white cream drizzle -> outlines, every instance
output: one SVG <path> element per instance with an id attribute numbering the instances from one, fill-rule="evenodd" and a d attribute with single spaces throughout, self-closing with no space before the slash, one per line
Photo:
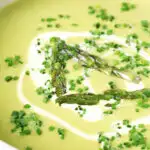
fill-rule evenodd
<path id="1" fill-rule="evenodd" d="M 37 48 L 38 48 L 36 45 L 37 39 L 42 39 L 43 43 L 44 42 L 48 41 L 51 37 L 55 36 L 60 37 L 60 38 L 65 40 L 70 37 L 87 37 L 91 36 L 90 33 L 86 32 L 78 32 L 80 33 L 74 32 L 48 32 L 50 33 L 45 33 L 40 35 L 33 40 L 29 51 L 28 63 L 23 70 L 20 75 L 20 76 L 17 88 L 17 93 L 20 100 L 23 104 L 30 104 L 35 112 L 48 118 L 55 121 L 69 130 L 75 134 L 84 138 L 88 140 L 92 140 L 96 141 L 98 137 L 98 135 L 97 134 L 91 135 L 84 132 L 73 126 L 52 113 L 44 110 L 39 107 L 36 106 L 29 101 L 24 95 L 22 91 L 23 81 L 26 69 L 28 69 L 32 70 L 32 68 L 42 68 L 42 63 L 44 59 L 44 55 L 42 54 L 39 55 L 37 52 Z M 82 118 L 88 121 L 93 122 L 104 119 L 104 117 L 99 105 L 95 105 L 97 106 L 84 106 L 82 107 L 86 108 L 87 112 Z M 49 75 L 47 74 L 42 75 L 44 74 L 39 73 L 39 71 L 32 71 L 31 70 L 30 75 L 36 87 L 43 86 L 45 82 L 49 79 Z M 110 35 L 112 36 L 103 36 L 102 38 L 107 41 L 105 42 L 114 41 L 127 47 L 129 46 L 125 43 L 125 39 L 123 38 L 118 37 L 114 35 Z M 131 91 L 138 90 L 144 88 L 144 86 L 142 82 L 138 84 L 136 84 L 129 82 L 125 81 L 128 90 Z M 134 124 L 142 123 L 146 124 L 150 124 L 150 116 L 145 116 L 147 117 L 140 118 L 132 122 Z M 69 109 L 75 112 L 74 108 L 76 107 L 76 104 L 63 104 L 62 107 L 68 109 Z M 143 50 L 141 50 L 139 54 L 145 58 L 145 59 L 150 60 L 150 56 Z M 86 79 L 85 82 L 86 85 L 89 86 L 91 92 L 93 89 L 91 86 L 90 81 Z M 123 134 L 126 134 L 128 131 L 128 129 L 124 128 L 118 131 Z M 109 136 L 114 135 L 115 135 L 115 132 L 110 132 L 105 134 Z M 135 50 L 135 45 L 131 43 L 130 47 L 134 50 Z M 114 121 L 112 124 L 112 128 L 116 131 L 119 129 L 115 129 L 114 125 Z"/>

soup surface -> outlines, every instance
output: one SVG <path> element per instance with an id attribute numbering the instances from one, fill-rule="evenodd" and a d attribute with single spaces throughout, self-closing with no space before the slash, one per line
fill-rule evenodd
<path id="1" fill-rule="evenodd" d="M 68 104 L 64 103 L 60 106 L 55 103 L 57 94 L 49 101 L 43 102 L 42 96 L 37 95 L 37 89 L 45 83 L 52 76 L 38 72 L 42 69 L 41 65 L 45 58 L 45 53 L 39 54 L 36 51 L 42 49 L 52 37 L 59 37 L 65 40 L 66 45 L 70 45 L 79 44 L 80 48 L 94 56 L 102 57 L 111 66 L 116 66 L 119 60 L 118 55 L 114 52 L 117 48 L 112 49 L 108 52 L 108 47 L 102 53 L 94 50 L 84 41 L 92 36 L 88 31 L 94 28 L 92 24 L 99 22 L 103 25 L 103 30 L 107 31 L 107 35 L 95 41 L 101 45 L 107 42 L 117 42 L 119 44 L 125 44 L 125 38 L 135 32 L 141 41 L 149 42 L 150 31 L 143 31 L 141 24 L 141 20 L 150 20 L 149 13 L 149 9 L 150 1 L 146 0 L 135 0 L 130 2 L 136 5 L 135 9 L 125 12 L 120 11 L 122 2 L 117 0 L 81 0 L 83 1 L 75 0 L 18 0 L 0 9 L 0 139 L 22 150 L 28 146 L 36 150 L 77 150 L 98 150 L 102 145 L 97 142 L 99 132 L 103 132 L 107 135 L 113 135 L 118 131 L 124 137 L 120 138 L 120 143 L 128 139 L 128 130 L 124 129 L 119 130 L 116 126 L 117 122 L 121 122 L 126 119 L 131 121 L 134 124 L 146 124 L 147 131 L 145 134 L 148 146 L 150 142 L 150 114 L 149 101 L 146 104 L 148 108 L 142 108 L 137 104 L 137 100 L 126 99 L 117 104 L 117 109 L 111 110 L 105 106 L 109 102 L 103 99 L 92 106 L 75 103 Z M 70 80 L 76 81 L 78 77 L 84 77 L 84 83 L 76 87 L 77 91 L 66 91 L 70 94 L 78 93 L 83 94 L 85 88 L 90 93 L 101 94 L 105 91 L 114 88 L 110 86 L 114 83 L 117 87 L 117 89 L 121 89 L 129 91 L 139 90 L 150 87 L 150 80 L 147 76 L 140 75 L 141 83 L 132 82 L 137 72 L 136 68 L 134 69 L 130 68 L 125 74 L 128 75 L 129 79 L 111 75 L 103 71 L 98 71 L 95 69 L 87 70 L 83 61 L 80 62 L 73 58 L 68 60 L 67 59 L 66 70 L 70 72 L 65 76 L 68 83 L 67 88 L 68 90 Z M 39 116 L 43 123 L 42 127 L 42 133 L 40 136 L 35 133 L 27 136 L 21 136 L 17 133 L 11 133 L 13 126 L 10 120 L 12 111 L 17 110 L 22 110 L 25 104 L 31 104 L 31 111 L 36 112 Z M 115 20 L 110 22 L 103 19 L 98 21 L 95 16 L 88 13 L 90 5 L 98 10 L 103 8 L 107 9 L 108 13 L 115 16 Z M 6 58 L 15 56 L 19 55 L 24 63 L 11 67 L 7 66 Z M 134 47 L 134 38 L 130 45 L 123 47 L 123 52 L 133 56 L 138 52 L 135 49 L 138 44 Z M 150 54 L 148 42 L 148 48 L 144 48 L 143 53 L 139 51 L 138 56 L 144 54 L 143 59 L 149 62 Z M 49 131 L 49 126 L 65 130 L 65 136 L 64 140 L 61 139 L 58 130 L 53 132 Z M 6 82 L 5 77 L 9 75 L 20 77 L 17 81 Z M 113 27 L 117 24 L 123 24 L 126 23 L 133 27 L 131 28 L 124 24 L 125 27 Z M 128 149 L 136 150 L 142 148 L 134 146 Z M 85 109 L 81 111 L 76 111 L 80 106 Z M 43 18 L 53 19 L 57 21 L 47 21 Z M 64 14 L 66 18 L 62 19 L 60 14 Z M 114 37 L 109 29 L 113 29 Z M 40 39 L 40 46 L 36 43 Z M 86 70 L 89 77 L 84 74 Z M 1 5 L 5 0 L 0 0 Z M 105 30 L 105 25 L 109 28 Z M 30 72 L 28 76 L 26 71 Z M 104 68 L 109 72 L 108 68 Z M 105 114 L 110 112 L 113 114 Z"/>

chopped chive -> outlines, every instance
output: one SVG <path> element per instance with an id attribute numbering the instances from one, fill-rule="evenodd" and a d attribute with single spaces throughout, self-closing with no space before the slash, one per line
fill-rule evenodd
<path id="1" fill-rule="evenodd" d="M 122 2 L 121 5 L 121 10 L 122 12 L 126 12 L 132 10 L 136 8 L 136 5 L 128 2 Z"/>
<path id="2" fill-rule="evenodd" d="M 6 82 L 9 82 L 13 80 L 13 77 L 11 76 L 7 76 L 4 78 Z"/>
<path id="3" fill-rule="evenodd" d="M 39 128 L 37 128 L 36 131 L 37 134 L 40 135 L 42 134 L 42 130 Z"/>
<path id="4" fill-rule="evenodd" d="M 18 76 L 14 76 L 13 79 L 14 80 L 18 80 L 20 78 Z"/>
<path id="5" fill-rule="evenodd" d="M 46 19 L 47 22 L 53 22 L 57 20 L 57 19 L 49 17 L 49 18 Z"/>
<path id="6" fill-rule="evenodd" d="M 17 55 L 13 57 L 7 57 L 5 60 L 5 61 L 9 67 L 15 66 L 19 64 L 23 64 L 23 61 L 22 61 L 20 56 Z"/>
<path id="7" fill-rule="evenodd" d="M 26 104 L 25 103 L 24 108 L 27 109 L 31 108 L 31 105 L 30 104 Z"/>
<path id="8" fill-rule="evenodd" d="M 62 26 L 58 23 L 56 24 L 55 25 L 56 28 L 60 28 Z"/>
<path id="9" fill-rule="evenodd" d="M 70 24 L 74 27 L 80 26 L 78 24 L 74 23 Z"/>
<path id="10" fill-rule="evenodd" d="M 136 112 L 140 112 L 140 109 L 138 108 L 135 109 Z"/>
<path id="11" fill-rule="evenodd" d="M 32 150 L 32 148 L 28 146 L 24 149 L 27 150 Z"/>
<path id="12" fill-rule="evenodd" d="M 66 130 L 61 128 L 58 128 L 57 131 L 58 134 L 62 140 L 65 138 Z"/>
<path id="13" fill-rule="evenodd" d="M 111 81 L 107 83 L 109 84 L 107 85 L 109 85 L 111 89 L 116 89 L 117 87 L 115 82 Z"/>
<path id="14" fill-rule="evenodd" d="M 41 18 L 41 22 L 45 22 L 45 18 Z"/>
<path id="15" fill-rule="evenodd" d="M 47 24 L 47 28 L 50 28 L 54 26 L 51 24 Z"/>
<path id="16" fill-rule="evenodd" d="M 28 70 L 24 73 L 28 76 L 30 75 L 30 71 Z"/>
<path id="17" fill-rule="evenodd" d="M 108 111 L 104 111 L 103 113 L 108 115 L 109 114 L 113 114 L 113 111 L 111 110 L 106 110 Z"/>
<path id="18" fill-rule="evenodd" d="M 113 30 L 112 29 L 108 29 L 110 30 L 107 30 L 107 35 L 112 35 L 113 34 Z"/>
<path id="19" fill-rule="evenodd" d="M 49 129 L 49 131 L 53 131 L 57 128 L 55 126 L 51 126 L 47 129 Z"/>

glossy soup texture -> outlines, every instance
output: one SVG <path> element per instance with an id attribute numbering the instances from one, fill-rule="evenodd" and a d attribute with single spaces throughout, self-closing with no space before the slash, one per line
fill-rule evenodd
<path id="1" fill-rule="evenodd" d="M 12 126 L 10 122 L 10 115 L 13 110 L 19 110 L 23 107 L 17 95 L 17 86 L 18 82 L 12 82 L 8 83 L 4 81 L 4 77 L 8 75 L 17 75 L 19 76 L 24 66 L 28 61 L 28 53 L 31 42 L 37 35 L 47 32 L 53 31 L 78 32 L 89 31 L 96 19 L 88 14 L 88 6 L 97 4 L 109 10 L 110 13 L 115 15 L 119 23 L 129 22 L 134 25 L 134 31 L 140 36 L 141 40 L 149 40 L 149 35 L 145 33 L 141 30 L 140 21 L 144 19 L 146 20 L 150 20 L 149 11 L 150 1 L 146 0 L 136 0 L 131 2 L 137 4 L 137 8 L 133 11 L 122 13 L 120 11 L 121 2 L 118 0 L 49 0 L 18 0 L 7 6 L 0 9 L 0 140 L 3 140 L 19 149 L 23 150 L 27 146 L 31 146 L 35 150 L 87 150 L 96 150 L 100 147 L 97 141 L 90 141 L 76 135 L 67 130 L 65 140 L 61 140 L 56 132 L 49 132 L 47 128 L 51 125 L 62 127 L 55 122 L 45 117 L 40 116 L 44 123 L 43 128 L 43 133 L 40 137 L 33 133 L 31 136 L 20 136 L 16 134 L 12 134 L 11 131 Z M 36 88 L 31 79 L 30 76 L 25 76 L 23 83 L 23 93 L 33 104 L 45 110 L 54 114 L 84 132 L 90 134 L 95 134 L 100 131 L 107 132 L 112 132 L 111 123 L 114 121 L 126 119 L 132 120 L 149 115 L 149 109 L 142 109 L 139 114 L 135 111 L 136 107 L 136 103 L 133 101 L 127 101 L 123 102 L 122 107 L 114 112 L 114 114 L 106 116 L 104 119 L 96 122 L 89 122 L 83 119 L 68 109 L 63 109 L 57 105 L 50 103 L 46 104 L 42 102 L 40 97 L 35 92 Z M 120 88 L 125 88 L 125 84 L 122 80 L 115 77 L 108 76 L 99 72 L 93 71 L 90 75 L 91 84 L 97 93 L 107 89 L 109 81 L 115 81 L 119 89 Z M 60 28 L 47 28 L 41 21 L 41 17 L 57 17 L 58 14 L 68 14 L 72 17 L 68 21 L 64 20 L 57 21 L 63 26 Z M 7 56 L 20 55 L 24 62 L 24 64 L 10 69 L 4 61 Z M 114 32 L 119 36 L 126 37 L 127 29 L 119 29 Z M 77 43 L 83 40 L 80 38 L 70 38 L 67 43 Z M 150 87 L 150 80 L 144 78 L 145 87 Z M 147 126 L 148 130 L 147 136 L 150 141 L 150 126 Z M 77 76 L 80 71 L 78 72 L 72 72 L 71 76 Z M 80 24 L 76 27 L 70 25 L 74 23 Z M 70 65 L 72 62 L 68 64 L 68 69 L 72 69 Z M 0 0 L 1 4 L 4 0 Z M 137 148 L 133 148 L 133 150 L 137 150 Z"/>

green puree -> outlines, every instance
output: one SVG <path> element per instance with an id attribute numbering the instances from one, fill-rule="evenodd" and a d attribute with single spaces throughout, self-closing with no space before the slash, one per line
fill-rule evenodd
<path id="1" fill-rule="evenodd" d="M 108 139 L 102 135 L 97 142 L 88 141 L 73 134 L 51 120 L 41 116 L 37 117 L 36 121 L 31 117 L 28 121 L 24 122 L 29 115 L 23 112 L 29 111 L 31 105 L 22 106 L 17 96 L 17 81 L 23 67 L 27 62 L 28 48 L 32 39 L 40 33 L 51 31 L 73 31 L 77 32 L 90 30 L 94 35 L 101 35 L 105 34 L 110 35 L 114 33 L 119 36 L 123 36 L 127 38 L 127 43 L 136 42 L 136 50 L 139 51 L 142 46 L 148 52 L 150 46 L 149 39 L 149 8 L 150 2 L 145 0 L 135 0 L 130 3 L 123 3 L 116 0 L 87 1 L 87 0 L 78 1 L 62 0 L 18 0 L 10 5 L 0 9 L 0 92 L 0 139 L 5 141 L 21 150 L 27 149 L 28 150 L 47 150 L 51 149 L 58 150 L 84 150 L 96 150 L 100 148 L 98 143 L 107 142 L 105 144 L 114 148 L 117 144 L 120 150 L 122 146 L 126 149 L 137 150 L 143 148 L 149 144 L 150 138 L 150 125 L 146 126 L 148 131 L 139 133 L 139 129 L 135 130 L 131 128 L 131 133 L 127 136 L 123 136 L 116 142 L 114 138 Z M 122 103 L 122 107 L 118 109 L 117 105 L 121 102 L 119 97 L 116 102 L 112 104 L 108 103 L 106 106 L 112 108 L 108 111 L 104 111 L 106 119 L 92 123 L 83 120 L 82 116 L 86 113 L 86 109 L 79 105 L 76 109 L 79 114 L 79 116 L 69 110 L 63 109 L 57 105 L 50 103 L 49 98 L 52 93 L 48 93 L 47 97 L 42 101 L 43 88 L 36 89 L 31 80 L 29 70 L 27 70 L 24 80 L 23 89 L 24 95 L 35 105 L 54 114 L 81 130 L 87 133 L 95 134 L 99 132 L 111 132 L 110 125 L 113 121 L 126 119 L 133 120 L 149 114 L 149 109 L 148 96 L 140 93 L 137 101 L 131 100 L 135 94 L 132 93 L 129 98 Z M 106 62 L 115 59 L 116 61 L 110 61 L 110 65 L 120 66 L 118 60 L 124 64 L 119 71 L 133 70 L 141 77 L 133 81 L 137 82 L 142 79 L 146 89 L 150 87 L 148 62 L 143 60 L 137 55 L 131 58 L 124 53 L 116 51 L 114 55 L 106 58 Z M 109 76 L 105 74 L 103 70 L 101 72 L 96 69 L 92 72 L 85 70 L 85 74 L 90 79 L 96 95 L 103 94 L 103 91 L 110 90 L 105 93 L 110 95 L 111 90 L 121 89 L 126 90 L 124 80 L 115 74 Z M 79 65 L 69 60 L 65 69 L 56 64 L 55 68 L 57 73 L 62 80 L 65 81 L 64 73 L 69 80 L 70 87 L 72 91 L 76 91 L 80 94 L 84 94 L 88 92 L 88 88 L 81 85 L 84 80 L 81 76 L 83 62 Z M 99 57 L 111 48 L 116 49 L 122 46 L 121 45 L 110 43 L 97 48 L 93 54 Z M 95 39 L 81 39 L 76 37 L 68 39 L 67 44 L 72 43 L 76 44 L 84 41 L 87 45 L 96 46 Z M 64 87 L 65 83 L 53 81 L 53 85 L 58 89 L 57 95 L 60 96 L 66 91 L 58 88 Z M 36 128 L 31 128 L 30 124 L 37 122 L 42 121 L 42 124 L 36 124 Z M 93 67 L 93 62 L 87 61 L 85 64 Z M 111 68 L 104 61 L 104 68 Z M 130 126 L 128 121 L 123 121 L 125 125 Z M 142 43 L 137 42 L 139 39 L 143 41 Z M 84 98 L 89 101 L 89 96 Z M 134 79 L 130 72 L 129 76 Z M 82 56 L 86 55 L 80 51 Z M 114 141 L 112 146 L 110 140 Z M 125 50 L 130 51 L 130 49 L 125 48 Z M 45 70 L 40 71 L 44 74 Z M 105 149 L 112 150 L 110 147 Z M 53 63 L 57 64 L 54 59 Z M 19 123 L 19 127 L 15 128 Z M 120 145 L 125 142 L 125 145 Z M 60 69 L 62 74 L 59 73 Z M 0 0 L 0 3 L 4 1 Z M 136 69 L 138 65 L 139 69 Z M 47 105 L 43 101 L 48 103 Z M 41 53 L 40 49 L 38 52 Z"/>

